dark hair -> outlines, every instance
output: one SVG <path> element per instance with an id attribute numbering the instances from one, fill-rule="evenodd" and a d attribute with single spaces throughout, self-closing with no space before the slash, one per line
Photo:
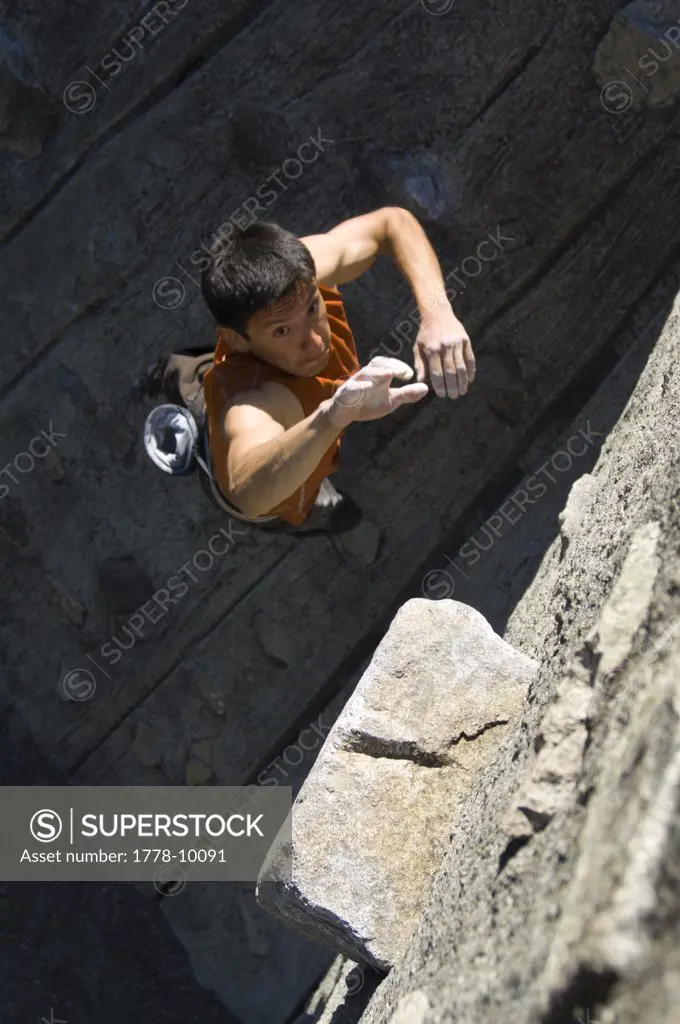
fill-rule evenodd
<path id="1" fill-rule="evenodd" d="M 316 276 L 316 267 L 310 251 L 294 234 L 274 223 L 257 221 L 243 229 L 234 228 L 226 235 L 218 233 L 212 240 L 208 265 L 202 275 L 202 294 L 218 325 L 231 328 L 247 338 L 247 325 L 249 318 L 291 293 L 299 282 L 312 281 Z"/>

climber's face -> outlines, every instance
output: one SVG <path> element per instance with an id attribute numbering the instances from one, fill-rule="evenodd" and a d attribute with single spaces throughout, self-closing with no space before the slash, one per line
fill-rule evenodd
<path id="1" fill-rule="evenodd" d="M 299 377 L 312 377 L 323 372 L 330 358 L 331 333 L 325 304 L 315 280 L 298 283 L 295 289 L 287 296 L 249 319 L 247 338 L 239 337 L 243 345 L 233 346 L 247 351 L 266 362 Z"/>

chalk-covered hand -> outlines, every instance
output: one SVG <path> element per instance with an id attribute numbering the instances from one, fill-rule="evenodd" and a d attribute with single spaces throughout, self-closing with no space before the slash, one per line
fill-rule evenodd
<path id="1" fill-rule="evenodd" d="M 427 319 L 421 326 L 414 347 L 414 360 L 418 381 L 429 380 L 437 397 L 447 397 L 455 399 L 466 394 L 475 377 L 475 359 L 470 339 L 462 323 L 450 312 Z"/>
<path id="2" fill-rule="evenodd" d="M 402 405 L 418 402 L 428 393 L 429 387 L 424 383 L 407 384 L 401 387 L 391 387 L 393 379 L 410 380 L 414 374 L 413 369 L 400 360 L 384 356 L 377 356 L 341 385 L 330 400 L 329 415 L 335 426 L 344 427 L 353 422 L 373 420 L 386 416 Z"/>

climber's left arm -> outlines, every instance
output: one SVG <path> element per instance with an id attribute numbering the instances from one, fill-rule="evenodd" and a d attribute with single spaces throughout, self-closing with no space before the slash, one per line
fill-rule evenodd
<path id="1" fill-rule="evenodd" d="M 466 393 L 475 376 L 475 360 L 470 340 L 464 327 L 454 313 L 446 294 L 446 287 L 437 257 L 417 219 L 408 211 L 399 207 L 385 207 L 370 213 L 346 220 L 326 233 L 301 238 L 315 259 L 318 283 L 334 287 L 354 280 L 370 268 L 378 254 L 389 255 L 412 287 L 420 317 L 420 326 L 414 345 L 414 363 L 418 382 L 429 381 L 437 396 L 455 398 Z"/>

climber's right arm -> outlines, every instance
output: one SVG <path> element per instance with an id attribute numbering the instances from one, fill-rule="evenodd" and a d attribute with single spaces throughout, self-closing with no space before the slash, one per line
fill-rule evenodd
<path id="1" fill-rule="evenodd" d="M 378 419 L 388 415 L 401 406 L 419 401 L 428 393 L 428 387 L 423 381 L 392 388 L 394 378 L 404 381 L 412 379 L 413 369 L 399 360 L 379 355 L 342 383 L 330 398 L 323 401 L 313 413 L 306 417 L 298 399 L 288 388 L 275 382 L 268 382 L 259 388 L 240 393 L 232 400 L 224 418 L 224 428 L 228 442 L 227 467 L 229 495 L 248 518 L 266 514 L 296 491 L 312 474 L 335 439 L 353 422 Z"/>
<path id="2" fill-rule="evenodd" d="M 345 427 L 331 412 L 332 400 L 325 401 L 307 418 L 298 399 L 287 387 L 273 382 L 268 382 L 261 387 L 239 393 L 231 402 L 225 414 L 223 424 L 229 444 L 227 458 L 227 475 L 230 497 L 246 516 L 253 517 L 266 514 L 300 488 L 315 470 L 325 453 Z"/>

